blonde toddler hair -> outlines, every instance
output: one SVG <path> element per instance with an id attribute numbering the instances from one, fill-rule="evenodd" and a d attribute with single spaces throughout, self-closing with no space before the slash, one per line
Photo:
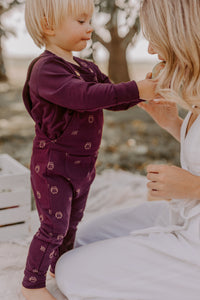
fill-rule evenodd
<path id="1" fill-rule="evenodd" d="M 66 15 L 70 15 L 77 16 L 83 13 L 92 14 L 94 9 L 94 5 L 93 0 L 26 0 L 25 5 L 25 21 L 27 29 L 29 33 L 36 45 L 40 48 L 45 46 L 45 38 L 42 27 L 42 22 L 46 22 L 51 28 L 59 26 L 63 19 Z"/>
<path id="2" fill-rule="evenodd" d="M 194 106 L 200 106 L 200 0 L 144 0 L 141 7 L 141 22 L 144 35 L 151 43 L 154 49 L 159 51 L 160 55 L 166 59 L 166 65 L 160 75 L 157 88 L 157 92 L 168 100 L 174 101 L 186 108 L 192 110 Z"/>

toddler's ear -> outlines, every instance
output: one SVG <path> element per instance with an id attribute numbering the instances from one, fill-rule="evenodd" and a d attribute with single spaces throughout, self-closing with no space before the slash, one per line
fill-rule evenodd
<path id="1" fill-rule="evenodd" d="M 44 34 L 51 36 L 54 36 L 55 34 L 55 30 L 53 25 L 51 23 L 50 25 L 46 17 L 45 17 L 41 19 L 41 24 Z"/>

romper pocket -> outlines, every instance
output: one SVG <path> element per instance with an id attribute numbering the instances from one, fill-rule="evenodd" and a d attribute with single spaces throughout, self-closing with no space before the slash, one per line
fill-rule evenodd
<path id="1" fill-rule="evenodd" d="M 96 157 L 92 156 L 76 156 L 69 154 L 68 155 L 66 161 L 66 174 L 68 174 L 75 189 L 77 194 L 83 193 L 87 191 L 92 183 L 95 177 L 95 167 Z"/>
<path id="2" fill-rule="evenodd" d="M 38 203 L 41 208 L 48 209 L 50 204 L 49 197 L 49 192 L 47 176 L 47 163 L 46 154 L 45 156 L 41 155 L 43 154 L 41 150 L 35 149 L 34 150 L 31 159 L 31 164 L 30 168 L 31 172 L 31 180 L 32 188 L 34 195 L 36 203 L 37 204 Z"/>
<path id="3" fill-rule="evenodd" d="M 47 175 L 51 175 L 55 174 L 63 177 L 72 184 L 74 192 L 76 193 L 77 189 L 81 189 L 82 191 L 86 191 L 91 184 L 94 179 L 95 175 L 95 168 L 96 156 L 79 156 L 73 155 L 55 150 L 51 150 L 50 155 L 50 160 L 48 164 L 47 171 Z"/>

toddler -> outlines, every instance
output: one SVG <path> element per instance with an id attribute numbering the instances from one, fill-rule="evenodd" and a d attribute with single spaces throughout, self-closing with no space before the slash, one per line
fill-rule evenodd
<path id="1" fill-rule="evenodd" d="M 23 99 L 26 107 L 35 124 L 35 130 L 36 134 L 33 143 L 31 163 L 31 181 L 41 225 L 38 231 L 33 238 L 28 255 L 23 282 L 22 293 L 26 299 L 48 300 L 55 299 L 45 288 L 46 274 L 49 267 L 52 275 L 54 274 L 56 261 L 65 252 L 73 248 L 77 226 L 82 218 L 90 186 L 95 176 L 95 164 L 101 140 L 103 121 L 103 109 L 118 110 L 128 109 L 141 101 L 140 99 L 149 100 L 153 99 L 155 95 L 155 81 L 146 79 L 137 83 L 133 81 L 125 83 L 113 84 L 93 63 L 74 56 L 72 51 L 80 51 L 85 48 L 88 40 L 90 40 L 92 31 L 91 20 L 93 12 L 93 0 L 26 0 L 25 13 L 26 26 L 35 43 L 40 47 L 45 46 L 45 51 L 32 62 L 29 68 L 23 92 Z"/>

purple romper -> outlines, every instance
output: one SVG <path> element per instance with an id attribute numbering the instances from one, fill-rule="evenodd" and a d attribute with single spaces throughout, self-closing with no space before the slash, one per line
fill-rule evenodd
<path id="1" fill-rule="evenodd" d="M 46 50 L 40 57 L 33 61 L 29 68 L 27 78 L 23 92 L 24 103 L 35 123 L 35 129 L 36 135 L 34 139 L 31 161 L 31 181 L 41 225 L 38 231 L 34 236 L 29 249 L 23 283 L 24 287 L 33 289 L 45 287 L 47 269 L 51 266 L 51 271 L 54 272 L 56 262 L 63 253 L 73 248 L 77 226 L 82 218 L 90 186 L 95 176 L 95 164 L 102 136 L 103 116 L 103 109 L 118 110 L 124 110 L 135 105 L 140 102 L 138 88 L 134 81 L 126 83 L 112 84 L 106 75 L 101 73 L 97 66 L 91 62 L 74 57 L 78 65 L 68 62 Z"/>

